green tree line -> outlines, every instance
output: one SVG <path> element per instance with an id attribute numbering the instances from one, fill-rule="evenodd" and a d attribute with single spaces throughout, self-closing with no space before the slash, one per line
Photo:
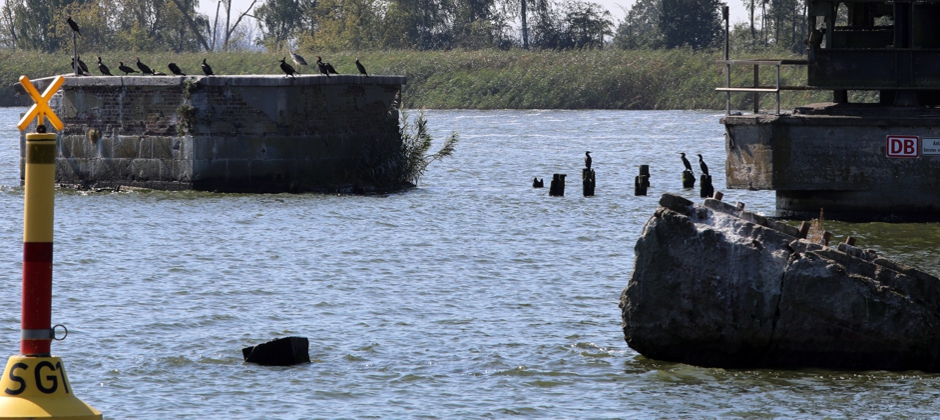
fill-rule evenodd
<path id="1" fill-rule="evenodd" d="M 65 17 L 70 16 L 83 28 L 77 40 L 79 51 L 227 51 L 263 47 L 270 51 L 281 51 L 287 48 L 335 51 L 397 49 L 438 50 L 445 49 L 600 49 L 611 46 L 627 49 L 650 49 L 684 47 L 707 49 L 722 45 L 723 32 L 720 0 L 637 0 L 622 21 L 615 23 L 610 12 L 601 5 L 583 0 L 254 0 L 246 11 L 233 10 L 232 0 L 215 0 L 212 16 L 197 12 L 198 0 L 5 0 L 0 10 L 0 48 L 54 52 L 71 49 L 71 33 Z M 742 0 L 749 11 L 748 21 L 735 26 L 735 46 L 757 49 L 771 47 L 799 52 L 805 29 L 806 0 Z"/>

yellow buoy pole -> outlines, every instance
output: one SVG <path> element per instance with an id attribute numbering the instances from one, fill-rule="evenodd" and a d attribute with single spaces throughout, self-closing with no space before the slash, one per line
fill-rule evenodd
<path id="1" fill-rule="evenodd" d="M 54 333 L 51 323 L 53 238 L 55 166 L 57 152 L 56 134 L 45 133 L 44 119 L 48 119 L 57 130 L 63 129 L 61 123 L 46 103 L 62 83 L 61 77 L 57 78 L 41 96 L 24 75 L 20 81 L 36 102 L 18 126 L 23 131 L 35 115 L 38 119 L 37 133 L 26 133 L 24 201 L 24 250 L 21 337 L 21 355 L 10 357 L 0 379 L 0 419 L 102 419 L 102 414 L 73 395 L 61 358 L 50 355 L 50 346 Z"/>

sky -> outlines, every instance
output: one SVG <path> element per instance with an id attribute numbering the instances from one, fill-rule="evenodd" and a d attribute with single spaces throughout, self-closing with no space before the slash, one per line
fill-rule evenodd
<path id="1" fill-rule="evenodd" d="M 624 9 L 628 10 L 635 2 L 635 0 L 587 0 L 593 2 L 598 3 L 610 11 L 616 24 L 623 19 L 626 14 Z M 746 20 L 747 16 L 743 1 L 739 0 L 728 0 L 732 23 L 742 22 Z M 199 11 L 207 15 L 212 19 L 215 14 L 217 0 L 199 0 L 200 6 Z M 233 0 L 233 11 L 238 12 L 244 11 L 251 4 L 252 0 Z M 233 20 L 238 14 L 233 13 Z M 259 0 L 258 5 L 262 4 L 262 0 Z"/>

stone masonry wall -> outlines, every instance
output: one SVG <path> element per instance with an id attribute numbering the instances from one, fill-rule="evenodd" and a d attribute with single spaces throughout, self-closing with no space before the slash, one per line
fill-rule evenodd
<path id="1" fill-rule="evenodd" d="M 50 103 L 65 124 L 59 138 L 57 182 L 93 188 L 128 186 L 168 190 L 191 189 L 233 192 L 325 191 L 349 188 L 359 182 L 356 173 L 359 156 L 369 143 L 386 138 L 389 130 L 397 130 L 398 115 L 393 106 L 405 78 L 376 76 L 367 77 L 346 75 L 327 78 L 323 76 L 302 76 L 295 79 L 274 76 L 192 77 L 69 77 Z M 52 79 L 40 79 L 36 84 L 41 89 Z"/>

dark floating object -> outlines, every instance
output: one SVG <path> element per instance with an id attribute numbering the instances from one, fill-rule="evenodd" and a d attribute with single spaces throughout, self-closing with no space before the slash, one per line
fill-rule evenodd
<path id="1" fill-rule="evenodd" d="M 112 76 L 108 67 L 104 64 L 103 64 L 100 56 L 96 57 L 98 58 L 97 66 L 99 70 L 103 75 Z"/>
<path id="2" fill-rule="evenodd" d="M 124 64 L 124 63 L 119 61 L 119 70 L 123 72 L 125 72 L 125 76 L 126 76 L 130 73 L 137 73 L 137 71 L 125 65 Z"/>
<path id="3" fill-rule="evenodd" d="M 141 62 L 139 57 L 137 57 L 136 67 L 137 65 L 138 69 L 140 69 L 141 73 L 146 74 L 153 74 L 153 70 L 148 66 L 145 64 Z"/>
<path id="4" fill-rule="evenodd" d="M 649 165 L 640 165 L 639 171 L 639 175 L 635 177 L 635 196 L 647 196 L 647 191 L 650 186 L 649 177 L 650 179 Z"/>
<path id="5" fill-rule="evenodd" d="M 168 64 L 168 68 L 172 73 L 172 74 L 180 76 L 186 76 L 177 64 L 172 62 Z"/>
<path id="6" fill-rule="evenodd" d="M 297 73 L 295 69 L 290 65 L 286 63 L 286 57 L 284 57 L 280 62 L 280 67 L 283 72 L 287 74 L 286 75 L 285 77 L 289 76 L 293 78 L 295 73 Z"/>
<path id="7" fill-rule="evenodd" d="M 584 163 L 585 161 L 585 167 L 588 169 L 590 169 L 592 164 L 592 159 L 590 155 L 591 152 L 590 151 L 586 151 L 585 154 Z"/>
<path id="8" fill-rule="evenodd" d="M 72 19 L 70 15 L 68 15 L 67 18 L 67 22 L 71 29 L 79 35 L 81 35 L 79 27 L 76 22 Z"/>
<path id="9" fill-rule="evenodd" d="M 242 351 L 245 362 L 268 366 L 288 366 L 303 363 L 309 363 L 310 361 L 308 353 L 309 343 L 308 339 L 304 337 L 285 337 L 257 345 L 243 348 Z"/>
<path id="10" fill-rule="evenodd" d="M 550 185 L 549 196 L 564 196 L 566 174 L 554 174 Z"/>
<path id="11" fill-rule="evenodd" d="M 544 182 L 536 177 L 533 180 L 533 185 L 532 183 L 533 188 L 543 188 L 544 186 Z"/>
<path id="12" fill-rule="evenodd" d="M 368 76 L 367 72 L 366 70 L 362 64 L 360 62 L 358 58 L 357 58 L 355 62 L 357 68 L 360 73 L 361 74 L 366 76 L 367 78 Z"/>
<path id="13" fill-rule="evenodd" d="M 206 63 L 206 59 L 204 58 L 202 62 L 201 67 L 206 76 L 211 76 L 214 74 L 212 69 L 211 66 Z"/>

